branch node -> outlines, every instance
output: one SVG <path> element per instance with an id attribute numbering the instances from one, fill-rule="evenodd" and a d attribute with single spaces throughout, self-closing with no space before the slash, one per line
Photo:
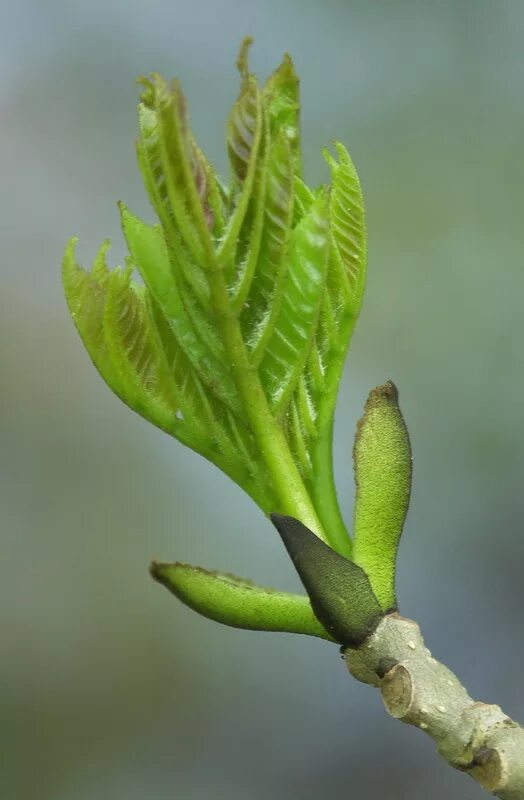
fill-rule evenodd
<path id="1" fill-rule="evenodd" d="M 486 789 L 497 795 L 502 800 L 524 800 L 524 729 L 506 716 L 498 705 L 474 702 L 455 675 L 434 657 L 426 647 L 417 624 L 392 612 L 383 618 L 373 633 L 358 647 L 345 647 L 343 653 L 348 669 L 355 678 L 379 688 L 386 711 L 393 717 L 424 730 L 435 742 L 439 753 L 455 768 L 467 773 Z"/>

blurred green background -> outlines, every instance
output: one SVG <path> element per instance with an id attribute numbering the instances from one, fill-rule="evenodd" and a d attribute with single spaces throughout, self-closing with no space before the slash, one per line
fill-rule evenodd
<path id="1" fill-rule="evenodd" d="M 399 594 L 402 613 L 417 618 L 434 653 L 456 670 L 476 698 L 497 702 L 522 721 L 524 445 L 523 295 L 524 4 L 520 0 L 364 1 L 121 0 L 24 0 L 2 6 L 0 60 L 2 68 L 1 131 L 1 493 L 0 796 L 9 800 L 241 800 L 337 798 L 484 798 L 471 780 L 440 763 L 429 740 L 385 716 L 377 693 L 349 678 L 334 646 L 284 634 L 253 634 L 215 626 L 181 606 L 146 574 L 149 559 L 182 560 L 236 572 L 284 588 L 297 589 L 297 580 L 275 532 L 246 497 L 217 470 L 134 415 L 112 396 L 92 367 L 67 315 L 58 270 L 67 237 L 80 236 L 79 257 L 88 264 L 105 236 L 113 240 L 112 264 L 125 256 L 115 201 L 123 198 L 135 212 L 152 219 L 134 160 L 136 75 L 154 70 L 182 78 L 198 139 L 219 169 L 225 171 L 224 123 L 237 89 L 234 59 L 242 36 L 255 35 L 252 66 L 263 78 L 289 49 L 301 76 L 306 177 L 314 184 L 328 176 L 319 150 L 336 137 L 347 144 L 361 176 L 367 203 L 369 238 L 369 287 L 338 406 L 336 437 L 337 475 L 344 513 L 352 517 L 351 447 L 354 427 L 369 388 L 390 377 L 396 381 L 411 434 L 415 461 L 414 495 L 401 550 Z"/>

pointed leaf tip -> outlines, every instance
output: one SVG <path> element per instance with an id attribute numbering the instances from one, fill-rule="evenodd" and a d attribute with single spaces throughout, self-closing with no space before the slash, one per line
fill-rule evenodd
<path id="1" fill-rule="evenodd" d="M 249 76 L 249 64 L 248 62 L 249 52 L 254 40 L 252 36 L 246 36 L 242 41 L 236 63 L 237 69 L 240 75 L 243 79 L 247 79 Z"/>
<path id="2" fill-rule="evenodd" d="M 331 549 L 296 518 L 273 513 L 270 518 L 278 531 L 310 598 L 313 610 L 318 619 L 334 639 L 343 645 L 356 647 L 363 643 L 384 615 L 374 594 L 367 576 L 360 567 Z"/>
<path id="3" fill-rule="evenodd" d="M 291 147 L 295 173 L 299 176 L 302 170 L 301 165 L 300 138 L 300 114 L 299 79 L 295 71 L 291 57 L 286 53 L 277 69 L 268 77 L 263 88 L 263 92 L 268 114 L 271 136 L 274 140 L 281 132 L 285 135 Z"/>

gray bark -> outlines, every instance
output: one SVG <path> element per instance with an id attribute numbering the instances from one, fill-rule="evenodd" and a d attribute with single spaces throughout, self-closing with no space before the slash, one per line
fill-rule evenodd
<path id="1" fill-rule="evenodd" d="M 349 672 L 360 681 L 378 687 L 387 712 L 395 718 L 419 728 L 434 739 L 439 753 L 455 768 L 467 773 L 483 787 L 502 800 L 524 800 L 524 728 L 512 720 L 497 706 L 474 701 L 451 671 L 434 658 L 425 645 L 418 624 L 395 613 L 384 617 L 372 635 L 358 648 L 344 648 L 343 653 Z"/>

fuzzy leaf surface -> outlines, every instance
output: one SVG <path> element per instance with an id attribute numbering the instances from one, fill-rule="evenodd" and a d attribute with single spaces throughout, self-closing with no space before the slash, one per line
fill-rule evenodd
<path id="1" fill-rule="evenodd" d="M 354 166 L 342 145 L 335 145 L 335 156 L 327 155 L 332 185 L 311 190 L 301 178 L 299 80 L 287 55 L 262 87 L 248 68 L 248 40 L 239 55 L 240 90 L 227 121 L 226 148 L 230 166 L 229 181 L 221 180 L 199 147 L 190 127 L 186 101 L 177 80 L 169 83 L 156 73 L 143 79 L 138 114 L 137 160 L 158 224 L 142 222 L 121 203 L 121 223 L 130 256 L 125 270 L 108 270 L 102 254 L 98 268 L 86 273 L 67 254 L 63 281 L 71 311 L 90 356 L 109 386 L 133 409 L 216 464 L 252 496 L 264 511 L 277 510 L 296 516 L 344 556 L 351 556 L 351 544 L 338 505 L 332 467 L 333 413 L 346 351 L 360 308 L 365 278 L 366 243 L 362 194 Z M 144 285 L 133 280 L 133 269 L 139 273 Z"/>

